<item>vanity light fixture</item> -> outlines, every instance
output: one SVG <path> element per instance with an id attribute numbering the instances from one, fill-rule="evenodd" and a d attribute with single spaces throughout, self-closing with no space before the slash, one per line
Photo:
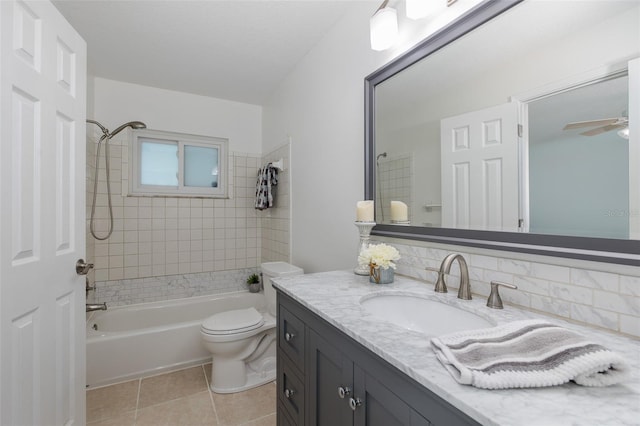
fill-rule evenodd
<path id="1" fill-rule="evenodd" d="M 395 9 L 388 6 L 389 0 L 384 0 L 370 20 L 370 31 L 371 49 L 378 51 L 385 50 L 392 46 L 398 37 L 398 26 L 397 13 Z M 408 18 L 415 20 L 439 13 L 440 9 L 439 3 L 446 3 L 447 8 L 458 0 L 406 0 L 406 14 Z"/>
<path id="2" fill-rule="evenodd" d="M 370 34 L 371 48 L 377 51 L 381 51 L 391 47 L 397 38 L 398 34 L 398 29 L 397 14 L 396 10 L 388 6 L 389 0 L 384 0 L 382 4 L 371 18 L 370 21 Z"/>

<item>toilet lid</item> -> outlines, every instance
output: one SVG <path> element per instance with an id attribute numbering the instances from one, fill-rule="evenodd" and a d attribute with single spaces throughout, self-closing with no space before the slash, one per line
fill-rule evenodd
<path id="1" fill-rule="evenodd" d="M 259 327 L 264 324 L 264 318 L 254 307 L 249 308 L 234 310 L 219 313 L 212 316 L 205 320 L 202 325 L 202 330 L 210 334 L 226 334 L 237 333 L 251 330 Z"/>

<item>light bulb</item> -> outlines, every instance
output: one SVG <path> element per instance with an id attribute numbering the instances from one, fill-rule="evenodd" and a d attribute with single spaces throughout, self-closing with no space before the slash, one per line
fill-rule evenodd
<path id="1" fill-rule="evenodd" d="M 384 7 L 376 12 L 370 19 L 370 32 L 371 48 L 377 51 L 381 51 L 391 47 L 396 40 L 398 35 L 397 13 L 395 9 L 388 7 Z"/>
<path id="2" fill-rule="evenodd" d="M 621 137 L 625 139 L 629 139 L 629 129 L 630 128 L 626 127 L 625 128 L 618 131 L 617 134 Z"/>

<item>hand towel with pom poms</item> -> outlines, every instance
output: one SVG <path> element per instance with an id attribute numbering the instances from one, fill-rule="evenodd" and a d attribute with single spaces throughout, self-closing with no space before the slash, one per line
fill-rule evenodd
<path id="1" fill-rule="evenodd" d="M 487 389 L 495 389 L 541 387 L 560 385 L 571 381 L 584 386 L 606 386 L 618 383 L 627 376 L 628 366 L 621 356 L 600 345 L 590 341 L 578 334 L 563 327 L 539 320 L 514 321 L 497 327 L 459 332 L 431 339 L 432 346 L 439 360 L 459 383 Z"/>

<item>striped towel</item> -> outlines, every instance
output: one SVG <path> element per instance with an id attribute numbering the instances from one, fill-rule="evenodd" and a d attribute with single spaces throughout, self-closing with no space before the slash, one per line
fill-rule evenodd
<path id="1" fill-rule="evenodd" d="M 541 320 L 526 320 L 513 322 L 497 327 L 459 332 L 431 339 L 432 346 L 439 360 L 459 383 L 487 389 L 524 388 L 560 385 L 571 381 L 584 386 L 606 386 L 618 383 L 624 379 L 628 372 L 628 366 L 621 356 L 596 343 L 589 341 L 582 336 L 565 328 Z"/>

